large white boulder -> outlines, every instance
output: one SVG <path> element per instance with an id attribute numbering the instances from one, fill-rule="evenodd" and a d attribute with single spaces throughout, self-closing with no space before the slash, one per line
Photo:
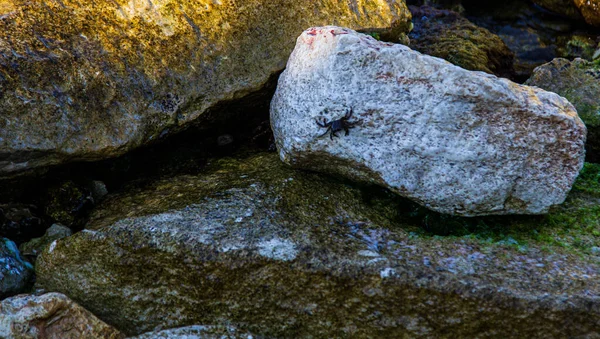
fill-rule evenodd
<path id="1" fill-rule="evenodd" d="M 586 129 L 573 106 L 565 99 L 553 93 L 519 84 L 480 72 L 467 71 L 443 60 L 418 53 L 405 46 L 381 42 L 349 29 L 330 26 L 307 29 L 297 40 L 296 46 L 280 79 L 271 106 L 271 122 L 281 159 L 295 167 L 336 174 L 355 179 L 380 184 L 435 211 L 464 216 L 499 214 L 543 214 L 552 206 L 563 202 L 583 164 Z M 347 121 L 357 123 L 347 134 L 342 130 L 332 140 L 326 128 L 319 125 L 341 119 L 352 108 L 353 114 Z"/>

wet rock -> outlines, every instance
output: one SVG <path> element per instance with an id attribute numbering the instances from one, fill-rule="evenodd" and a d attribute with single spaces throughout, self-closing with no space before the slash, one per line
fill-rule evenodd
<path id="1" fill-rule="evenodd" d="M 120 339 L 125 337 L 121 333 L 98 319 L 92 314 L 75 303 L 67 297 L 58 293 L 50 293 L 39 296 L 29 295 L 20 295 L 3 300 L 0 304 L 0 337 L 16 339 L 43 338 L 54 339 L 78 339 L 82 338 L 91 339 Z"/>
<path id="2" fill-rule="evenodd" d="M 594 63 L 579 59 L 571 61 L 562 58 L 558 58 L 535 69 L 531 77 L 526 83 L 527 85 L 536 86 L 556 93 L 566 98 L 576 107 L 578 114 L 586 125 L 588 132 L 586 144 L 586 160 L 592 162 L 600 162 L 600 71 Z"/>
<path id="3" fill-rule="evenodd" d="M 475 25 L 455 12 L 444 10 L 439 10 L 426 6 L 419 7 L 411 6 L 409 8 L 413 16 L 414 28 L 409 35 L 411 40 L 410 47 L 422 53 L 442 58 L 458 66 L 475 71 L 482 71 L 499 76 L 509 78 L 514 76 L 513 62 L 514 54 L 498 36 L 485 29 Z"/>
<path id="4" fill-rule="evenodd" d="M 17 243 L 21 243 L 44 233 L 45 227 L 47 227 L 38 216 L 37 207 L 33 205 L 23 204 L 0 204 L 0 237 L 5 237 L 11 239 Z"/>
<path id="5" fill-rule="evenodd" d="M 297 45 L 281 78 L 271 106 L 271 121 L 281 159 L 294 167 L 335 174 L 384 186 L 433 210 L 449 214 L 467 216 L 501 214 L 543 214 L 552 206 L 563 202 L 583 164 L 586 129 L 573 107 L 567 100 L 553 93 L 522 85 L 479 72 L 470 72 L 438 59 L 415 52 L 405 46 L 382 43 L 351 30 L 333 27 L 307 29 L 299 38 Z M 356 124 L 349 132 L 339 131 L 337 139 L 323 136 L 327 129 L 319 126 L 318 121 L 335 122 L 352 109 L 354 113 L 347 121 Z M 335 123 L 330 130 L 340 127 Z"/>
<path id="6" fill-rule="evenodd" d="M 129 337 L 128 339 L 220 339 L 224 338 L 231 339 L 251 339 L 255 337 L 247 333 L 241 333 L 232 327 L 216 326 L 208 326 L 192 325 L 194 326 L 189 326 L 145 333 L 141 335 L 133 337 Z"/>
<path id="7" fill-rule="evenodd" d="M 144 188 L 113 195 L 94 214 L 87 230 L 53 243 L 38 259 L 37 270 L 39 287 L 53 291 L 63 291 L 102 319 L 130 335 L 151 331 L 156 327 L 168 328 L 192 324 L 211 324 L 232 326 L 259 336 L 292 338 L 317 337 L 323 338 L 346 337 L 358 338 L 512 336 L 516 334 L 532 337 L 558 337 L 583 336 L 600 330 L 597 320 L 600 315 L 600 262 L 591 260 L 589 255 L 571 255 L 555 245 L 541 252 L 533 241 L 530 250 L 522 251 L 507 244 L 490 245 L 472 238 L 444 239 L 414 236 L 414 227 L 408 221 L 407 201 L 374 187 L 358 189 L 343 181 L 291 169 L 280 162 L 275 153 L 248 156 L 239 160 L 225 159 L 214 161 L 206 172 L 197 176 L 185 175 L 158 181 Z"/>
<path id="8" fill-rule="evenodd" d="M 0 299 L 9 296 L 17 294 L 28 288 L 33 276 L 34 270 L 32 265 L 23 259 L 15 243 L 5 238 L 0 238 Z"/>
<path id="9" fill-rule="evenodd" d="M 264 0 L 195 2 L 167 0 L 158 2 L 114 0 L 102 0 L 92 3 L 70 0 L 46 2 L 30 1 L 13 1 L 9 7 L 0 7 L 0 71 L 0 155 L 0 176 L 6 176 L 35 168 L 79 160 L 88 161 L 113 157 L 181 130 L 220 102 L 235 100 L 260 90 L 272 76 L 283 69 L 298 34 L 306 27 L 333 22 L 349 27 L 378 29 L 392 36 L 400 36 L 409 30 L 410 14 L 403 1 L 367 0 L 357 5 L 355 1 L 339 0 L 327 1 L 322 10 L 317 10 L 313 1 Z"/>
<path id="10" fill-rule="evenodd" d="M 42 250 L 45 247 L 51 243 L 55 240 L 64 238 L 72 235 L 71 229 L 65 226 L 58 224 L 54 224 L 49 228 L 48 228 L 43 236 L 39 238 L 35 238 L 27 242 L 20 245 L 19 249 L 22 255 L 31 257 L 35 258 Z"/>

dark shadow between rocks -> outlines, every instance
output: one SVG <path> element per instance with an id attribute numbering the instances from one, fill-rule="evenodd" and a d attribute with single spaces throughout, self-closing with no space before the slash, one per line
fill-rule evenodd
<path id="1" fill-rule="evenodd" d="M 271 77 L 263 88 L 240 99 L 220 103 L 203 114 L 197 121 L 178 133 L 158 140 L 153 144 L 139 148 L 124 155 L 115 158 L 90 162 L 76 162 L 55 167 L 42 169 L 13 178 L 0 180 L 0 205 L 5 205 L 4 210 L 11 206 L 29 205 L 35 212 L 33 217 L 38 221 L 35 232 L 24 231 L 16 232 L 3 232 L 14 228 L 15 223 L 0 216 L 0 221 L 7 227 L 0 227 L 0 237 L 8 237 L 20 243 L 41 235 L 53 223 L 59 221 L 45 210 L 55 198 L 51 192 L 57 187 L 59 191 L 64 191 L 61 186 L 68 182 L 85 191 L 92 181 L 102 181 L 110 194 L 127 186 L 142 186 L 159 178 L 184 174 L 196 174 L 206 165 L 207 158 L 225 156 L 233 153 L 242 147 L 257 150 L 273 150 L 273 138 L 269 120 L 269 104 L 274 92 L 280 72 Z M 63 214 L 71 216 L 73 220 L 69 227 L 76 231 L 82 229 L 93 206 L 88 205 L 75 209 L 76 201 L 67 202 L 68 207 Z"/>

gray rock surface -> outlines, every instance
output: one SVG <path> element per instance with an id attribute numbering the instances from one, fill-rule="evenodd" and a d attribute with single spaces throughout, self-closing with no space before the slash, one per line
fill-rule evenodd
<path id="1" fill-rule="evenodd" d="M 275 153 L 214 161 L 206 172 L 161 180 L 142 188 L 111 195 L 93 214 L 88 229 L 53 243 L 38 258 L 36 268 L 38 288 L 65 293 L 102 319 L 129 335 L 192 324 L 230 325 L 259 337 L 296 338 L 503 337 L 577 337 L 600 332 L 600 259 L 587 253 L 573 254 L 554 244 L 561 239 L 544 233 L 556 227 L 564 238 L 564 227 L 536 218 L 507 220 L 513 228 L 529 230 L 534 223 L 548 243 L 530 239 L 528 248 L 516 248 L 514 239 L 496 243 L 470 238 L 443 238 L 419 236 L 419 229 L 409 217 L 413 204 L 377 187 L 357 188 L 343 182 L 305 171 L 296 171 L 281 163 Z M 565 206 L 566 215 L 554 216 L 554 220 L 578 220 L 582 206 Z"/>
<path id="2" fill-rule="evenodd" d="M 3 300 L 0 304 L 0 338 L 7 339 L 120 339 L 125 338 L 123 334 L 101 321 L 88 311 L 76 304 L 63 294 L 55 293 L 48 293 L 40 296 L 28 295 L 19 295 Z"/>
<path id="3" fill-rule="evenodd" d="M 12 295 L 22 292 L 32 280 L 34 271 L 33 266 L 28 262 L 23 259 L 15 243 L 8 239 L 4 238 L 0 238 L 0 298 L 6 297 Z"/>
<path id="4" fill-rule="evenodd" d="M 54 224 L 46 230 L 45 234 L 41 237 L 32 239 L 29 241 L 20 245 L 19 249 L 22 254 L 27 256 L 31 256 L 35 257 L 41 252 L 43 248 L 51 243 L 55 240 L 70 236 L 72 233 L 71 229 L 65 226 L 58 224 Z"/>
<path id="5" fill-rule="evenodd" d="M 277 90 L 271 104 L 271 122 L 281 159 L 294 167 L 332 173 L 357 180 L 380 184 L 435 211 L 462 216 L 513 214 L 543 214 L 552 206 L 563 202 L 583 164 L 586 129 L 574 108 L 567 100 L 551 92 L 518 84 L 480 72 L 467 71 L 443 60 L 418 53 L 405 46 L 379 42 L 370 37 L 347 29 L 329 26 L 308 29 L 300 36 L 286 68 L 279 79 Z M 358 124 L 346 136 L 342 130 L 332 141 L 316 120 L 331 122 L 341 118 L 351 109 L 355 112 L 349 120 Z"/>
<path id="6" fill-rule="evenodd" d="M 395 36 L 408 31 L 410 14 L 403 0 L 369 0 L 360 2 L 345 0 L 328 0 L 322 3 L 322 10 L 317 10 L 312 0 L 292 1 L 282 0 L 204 1 L 164 0 L 160 1 L 98 0 L 91 2 L 70 0 L 52 1 L 11 1 L 0 4 L 0 132 L 0 177 L 46 166 L 79 160 L 87 161 L 113 157 L 182 129 L 220 103 L 241 98 L 262 89 L 274 75 L 283 69 L 297 36 L 305 27 L 333 22 L 355 28 L 372 28 Z"/>
<path id="7" fill-rule="evenodd" d="M 592 62 L 577 58 L 572 61 L 561 58 L 557 58 L 549 62 L 537 67 L 525 84 L 538 87 L 558 94 L 566 98 L 574 105 L 577 110 L 578 114 L 586 125 L 588 131 L 586 143 L 586 159 L 590 162 L 600 162 L 600 71 L 596 65 Z"/>
<path id="8" fill-rule="evenodd" d="M 145 333 L 141 335 L 133 337 L 129 337 L 128 339 L 226 339 L 254 339 L 253 335 L 246 333 L 240 333 L 231 327 L 215 326 L 209 326 L 194 325 L 189 326 Z"/>

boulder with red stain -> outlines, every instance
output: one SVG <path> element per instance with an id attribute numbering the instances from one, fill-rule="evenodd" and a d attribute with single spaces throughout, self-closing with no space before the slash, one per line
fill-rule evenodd
<path id="1" fill-rule="evenodd" d="M 544 214 L 551 206 L 563 203 L 583 164 L 586 129 L 573 106 L 564 98 L 554 93 L 527 86 L 480 72 L 468 71 L 440 59 L 419 53 L 403 45 L 384 43 L 349 29 L 330 26 L 308 29 L 301 35 L 281 77 L 271 105 L 271 122 L 281 159 L 294 167 L 329 173 L 384 186 L 433 210 L 443 213 L 466 216 L 514 214 Z M 346 132 L 343 128 L 334 139 L 324 135 L 344 121 L 357 125 Z M 345 113 L 353 110 L 353 115 L 348 119 Z"/>

